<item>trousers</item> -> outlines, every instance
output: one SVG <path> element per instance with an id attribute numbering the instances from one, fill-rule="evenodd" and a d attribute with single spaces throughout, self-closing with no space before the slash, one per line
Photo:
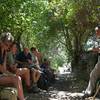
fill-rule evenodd
<path id="1" fill-rule="evenodd" d="M 100 61 L 98 61 L 94 68 L 91 72 L 90 75 L 90 79 L 88 85 L 86 89 L 86 93 L 91 94 L 92 94 L 94 89 L 95 89 L 96 82 L 100 77 Z"/>

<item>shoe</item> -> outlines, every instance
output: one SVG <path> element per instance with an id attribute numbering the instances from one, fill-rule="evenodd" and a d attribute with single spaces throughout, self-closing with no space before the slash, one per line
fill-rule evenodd
<path id="1" fill-rule="evenodd" d="M 83 98 L 82 96 L 83 99 L 87 98 L 91 96 L 91 94 L 85 91 L 81 92 L 83 93 Z"/>
<path id="2" fill-rule="evenodd" d="M 36 87 L 30 87 L 32 88 L 28 91 L 31 93 L 37 93 L 41 92 L 41 89 L 35 86 Z"/>

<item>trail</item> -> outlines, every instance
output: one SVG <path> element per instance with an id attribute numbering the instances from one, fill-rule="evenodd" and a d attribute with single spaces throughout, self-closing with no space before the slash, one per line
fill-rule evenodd
<path id="1" fill-rule="evenodd" d="M 68 75 L 64 74 L 66 75 L 58 75 L 56 79 L 55 83 L 53 83 L 49 89 L 48 90 L 48 91 L 43 90 L 42 92 L 35 94 L 34 93 L 28 94 L 26 96 L 26 100 L 86 100 L 82 98 L 83 95 L 82 90 L 85 89 L 86 85 L 83 81 L 80 83 L 78 83 L 78 82 L 72 74 Z M 96 98 L 95 100 L 100 100 L 100 99 Z"/>

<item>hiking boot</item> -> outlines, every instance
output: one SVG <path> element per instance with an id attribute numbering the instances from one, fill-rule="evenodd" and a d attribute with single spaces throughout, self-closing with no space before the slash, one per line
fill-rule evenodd
<path id="1" fill-rule="evenodd" d="M 41 89 L 34 85 L 29 89 L 29 91 L 27 92 L 32 93 L 37 93 L 41 92 Z"/>
<path id="2" fill-rule="evenodd" d="M 81 93 L 83 93 L 83 97 L 84 99 L 92 96 L 93 95 L 88 92 L 84 91 Z"/>
<path id="3" fill-rule="evenodd" d="M 37 93 L 41 91 L 41 89 L 37 87 L 32 87 L 32 91 L 33 93 Z"/>

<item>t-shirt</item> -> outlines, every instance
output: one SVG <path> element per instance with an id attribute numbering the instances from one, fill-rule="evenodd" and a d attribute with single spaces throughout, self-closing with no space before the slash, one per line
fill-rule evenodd
<path id="1" fill-rule="evenodd" d="M 0 55 L 0 64 L 3 64 L 4 60 L 1 54 Z"/>
<path id="2" fill-rule="evenodd" d="M 16 54 L 14 54 L 10 51 L 9 53 L 8 51 L 7 57 L 7 61 L 9 65 L 14 65 L 16 62 Z"/>
<path id="3" fill-rule="evenodd" d="M 25 64 L 24 65 L 25 61 L 28 65 L 28 60 L 32 60 L 32 57 L 30 53 L 29 52 L 26 56 L 24 53 L 25 52 L 21 52 L 16 56 L 16 60 L 24 63 L 22 65 L 20 62 L 18 66 L 21 67 L 23 67 Z"/>
<path id="4" fill-rule="evenodd" d="M 42 62 L 42 54 L 41 53 L 36 51 L 35 53 L 34 51 L 34 55 L 37 57 L 38 60 L 40 66 Z"/>
<path id="5" fill-rule="evenodd" d="M 5 51 L 4 52 L 2 55 L 1 50 L 0 48 L 0 64 L 3 64 L 4 63 Z"/>
<path id="6" fill-rule="evenodd" d="M 32 53 L 30 53 L 32 57 L 32 60 L 33 64 L 31 65 L 39 67 L 39 64 L 37 56 L 36 56 Z"/>
<path id="7" fill-rule="evenodd" d="M 29 52 L 26 56 L 24 53 L 25 52 L 21 52 L 17 55 L 16 59 L 22 62 L 28 62 L 28 59 L 32 60 L 32 57 L 30 53 Z"/>

